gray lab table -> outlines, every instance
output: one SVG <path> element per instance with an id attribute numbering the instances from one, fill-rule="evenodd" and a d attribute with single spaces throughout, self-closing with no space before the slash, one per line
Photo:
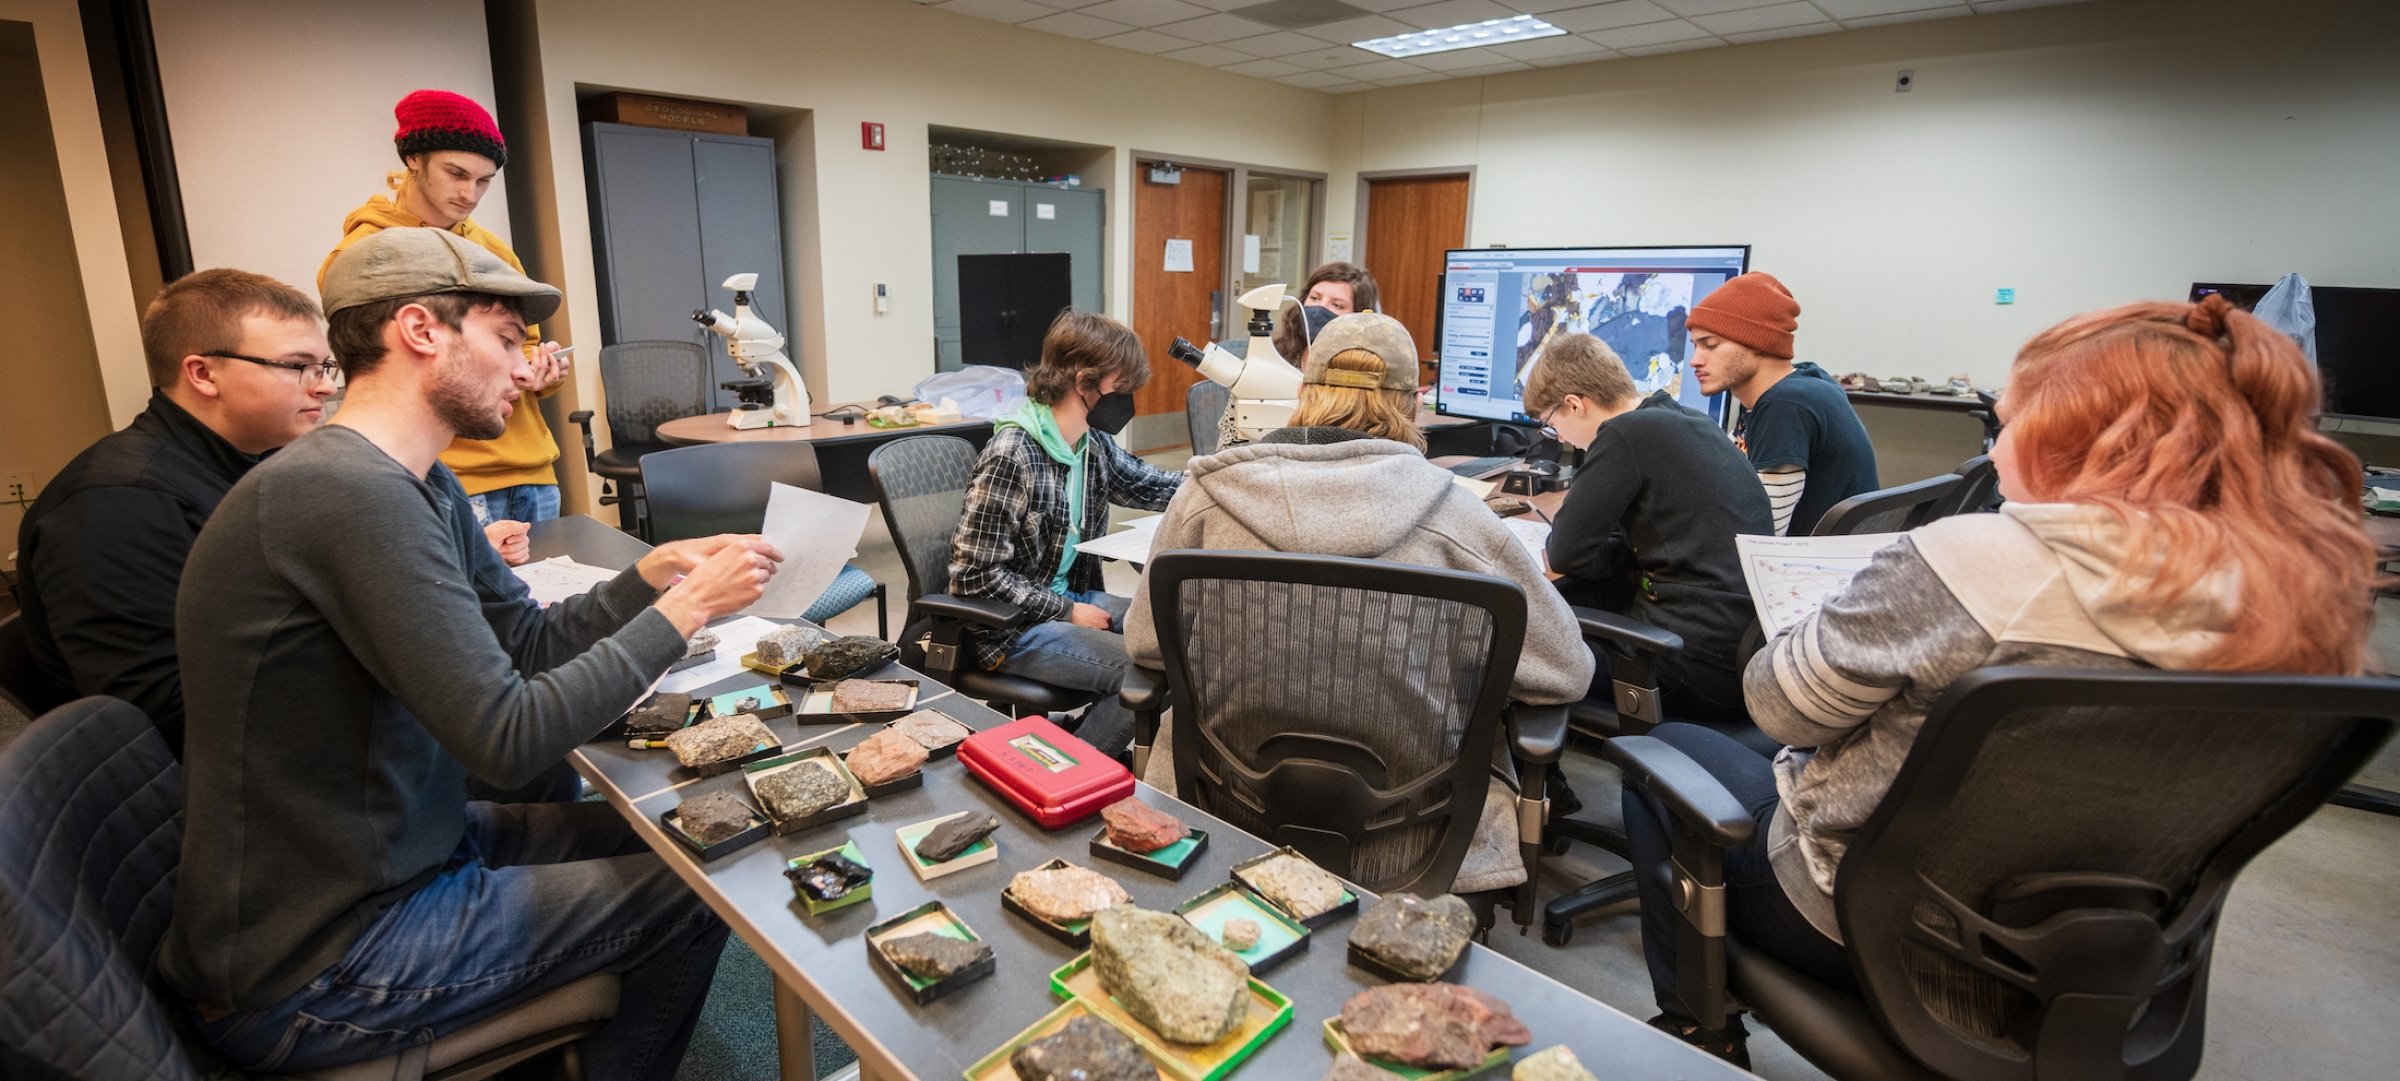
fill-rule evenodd
<path id="1" fill-rule="evenodd" d="M 1087 845 L 1100 826 L 1096 818 L 1056 832 L 1046 831 L 966 773 L 955 757 L 928 763 L 924 787 L 873 801 L 865 814 L 789 837 L 774 837 L 704 865 L 666 835 L 658 817 L 685 798 L 742 785 L 738 772 L 696 780 L 665 751 L 643 751 L 603 738 L 575 752 L 572 762 L 775 973 L 785 1078 L 812 1077 L 806 1012 L 819 1014 L 860 1056 L 863 1077 L 947 1081 L 1053 1009 L 1047 976 L 1079 954 L 1001 908 L 1000 894 L 1011 875 L 1057 856 L 1111 875 L 1144 907 L 1165 911 L 1227 879 L 1232 866 L 1272 846 L 1146 785 L 1139 797 L 1210 834 L 1207 850 L 1179 881 L 1093 859 Z M 1505 999 L 1534 1037 L 1519 1054 L 1566 1043 L 1595 1075 L 1610 1079 L 1741 1078 L 1749 1076 L 1492 950 L 1474 944 L 1451 979 Z M 1306 952 L 1258 976 L 1294 1002 L 1292 1021 L 1232 1074 L 1235 1079 L 1314 1079 L 1332 1063 L 1321 1028 L 1351 994 L 1382 982 L 1348 965 L 1345 946 L 1352 916 L 1316 930 Z M 992 977 L 919 1008 L 866 956 L 865 928 L 937 897 L 992 946 L 998 967 Z M 1002 818 L 999 861 L 922 883 L 906 867 L 894 837 L 895 828 L 965 810 L 988 810 Z M 806 916 L 782 872 L 791 857 L 838 846 L 847 835 L 876 870 L 871 901 L 816 917 Z M 620 568 L 639 558 L 646 546 L 595 519 L 579 516 L 535 525 L 529 539 L 534 559 L 564 554 L 597 566 Z M 789 717 L 767 722 L 791 750 L 815 745 L 843 751 L 876 731 L 876 725 L 802 724 Z M 1007 718 L 925 679 L 920 701 L 980 731 Z M 763 681 L 744 674 L 694 693 L 716 693 Z M 915 674 L 894 664 L 876 678 L 906 678 Z"/>

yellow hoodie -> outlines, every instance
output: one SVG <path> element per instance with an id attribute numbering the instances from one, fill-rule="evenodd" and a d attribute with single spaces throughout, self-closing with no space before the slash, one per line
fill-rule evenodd
<path id="1" fill-rule="evenodd" d="M 552 465 L 558 457 L 558 447 L 534 399 L 521 399 L 501 437 L 489 440 L 456 439 L 439 457 L 456 473 L 467 494 L 474 495 L 522 484 L 557 484 L 557 477 Z M 427 223 L 379 193 L 349 214 L 342 225 L 345 233 L 321 266 L 317 280 L 321 292 L 325 273 L 334 258 L 352 244 L 385 228 L 426 227 Z M 448 230 L 482 246 L 522 273 L 524 267 L 516 254 L 496 235 L 468 218 Z M 527 325 L 526 352 L 530 356 L 543 339 L 538 324 Z M 547 398 L 558 390 L 554 387 L 532 398 Z"/>

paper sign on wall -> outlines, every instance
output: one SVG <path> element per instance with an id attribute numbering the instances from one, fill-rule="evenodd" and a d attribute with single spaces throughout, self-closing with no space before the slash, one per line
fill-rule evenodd
<path id="1" fill-rule="evenodd" d="M 1327 260 L 1332 261 L 1347 261 L 1352 259 L 1352 238 L 1346 234 L 1330 234 L 1327 239 Z"/>
<path id="2" fill-rule="evenodd" d="M 1054 220 L 1056 216 L 1056 205 L 1048 203 L 1036 203 L 1037 219 L 1044 220 Z"/>
<path id="3" fill-rule="evenodd" d="M 1257 235 L 1244 235 L 1243 242 L 1242 272 L 1246 274 L 1256 274 L 1260 272 L 1262 249 L 1261 237 Z"/>
<path id="4" fill-rule="evenodd" d="M 1009 200 L 990 200 L 989 205 L 989 215 L 995 217 L 1009 217 Z"/>
<path id="5" fill-rule="evenodd" d="M 1192 240 L 1184 238 L 1173 238 L 1166 241 L 1164 257 L 1164 270 L 1168 272 L 1194 272 Z"/>

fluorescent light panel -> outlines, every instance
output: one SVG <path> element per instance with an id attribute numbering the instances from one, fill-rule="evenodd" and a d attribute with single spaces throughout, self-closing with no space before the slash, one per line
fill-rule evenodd
<path id="1" fill-rule="evenodd" d="M 1389 57 L 1404 58 L 1478 47 L 1564 35 L 1566 31 L 1530 15 L 1518 15 L 1512 18 L 1497 19 L 1358 42 L 1352 45 Z"/>

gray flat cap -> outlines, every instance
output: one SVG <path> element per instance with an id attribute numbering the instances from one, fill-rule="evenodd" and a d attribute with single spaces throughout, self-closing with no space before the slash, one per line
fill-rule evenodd
<path id="1" fill-rule="evenodd" d="M 561 290 L 529 279 L 489 250 L 451 232 L 430 228 L 390 228 L 360 240 L 341 252 L 327 269 L 321 289 L 323 308 L 329 318 L 338 311 L 374 302 L 445 293 L 469 292 L 519 298 L 527 322 L 546 321 L 560 307 Z"/>

